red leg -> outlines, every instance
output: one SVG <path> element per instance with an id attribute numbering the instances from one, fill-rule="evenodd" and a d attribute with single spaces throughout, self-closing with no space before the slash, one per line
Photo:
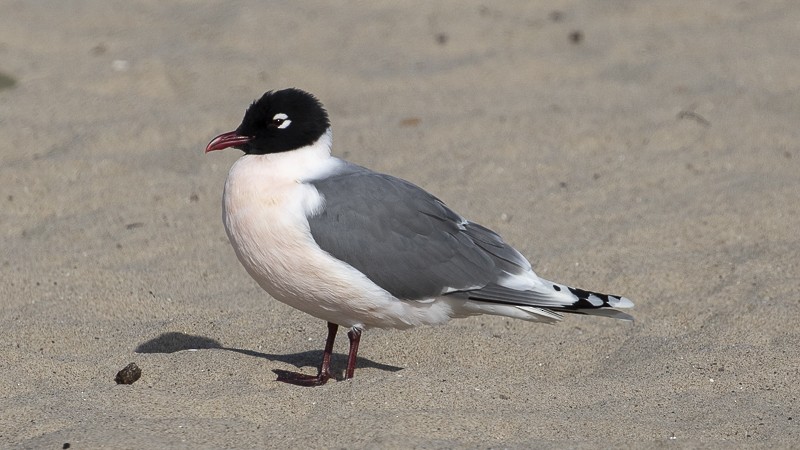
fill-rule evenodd
<path id="1" fill-rule="evenodd" d="M 330 369 L 330 363 L 335 339 L 338 329 L 338 325 L 328 321 L 328 334 L 323 355 L 322 363 L 316 376 L 280 370 L 275 371 L 278 375 L 277 381 L 302 386 L 320 386 L 325 384 L 332 376 Z M 351 339 L 351 350 L 352 348 L 352 337 Z"/>
<path id="2" fill-rule="evenodd" d="M 356 362 L 359 343 L 360 342 L 361 330 L 356 328 L 352 328 L 348 333 L 348 337 L 350 342 L 348 361 L 346 372 L 345 379 L 353 378 L 356 366 Z"/>

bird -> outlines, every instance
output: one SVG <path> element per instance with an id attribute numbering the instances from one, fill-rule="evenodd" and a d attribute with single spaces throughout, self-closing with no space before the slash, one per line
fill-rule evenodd
<path id="1" fill-rule="evenodd" d="M 539 278 L 523 255 L 492 230 L 462 217 L 433 195 L 406 180 L 372 170 L 333 156 L 331 123 L 325 107 L 314 94 L 295 88 L 268 91 L 248 107 L 238 128 L 214 137 L 206 146 L 205 153 L 230 148 L 244 152 L 231 167 L 223 188 L 222 213 L 224 228 L 238 260 L 253 279 L 274 299 L 327 322 L 328 332 L 321 363 L 316 375 L 277 370 L 278 381 L 301 386 L 320 386 L 335 377 L 331 369 L 331 357 L 338 327 L 348 328 L 349 352 L 343 380 L 353 379 L 361 334 L 368 329 L 407 329 L 418 326 L 443 324 L 451 319 L 484 314 L 552 324 L 562 319 L 562 312 L 633 320 L 619 309 L 633 308 L 631 299 L 585 290 Z"/>

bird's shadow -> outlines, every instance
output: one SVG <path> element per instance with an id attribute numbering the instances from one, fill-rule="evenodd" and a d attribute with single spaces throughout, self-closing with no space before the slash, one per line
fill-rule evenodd
<path id="1" fill-rule="evenodd" d="M 277 361 L 293 365 L 297 368 L 310 367 L 318 367 L 322 358 L 322 351 L 307 351 L 282 355 L 259 352 L 254 350 L 225 347 L 218 341 L 209 337 L 193 335 L 177 332 L 168 332 L 140 344 L 133 350 L 137 353 L 174 353 L 180 351 L 206 349 L 217 349 L 235 352 L 254 357 L 263 358 L 272 361 Z M 368 367 L 391 372 L 396 372 L 403 369 L 399 367 L 378 363 L 366 358 L 358 357 L 357 367 Z M 332 355 L 332 366 L 337 367 L 347 366 L 347 355 L 337 354 Z"/>

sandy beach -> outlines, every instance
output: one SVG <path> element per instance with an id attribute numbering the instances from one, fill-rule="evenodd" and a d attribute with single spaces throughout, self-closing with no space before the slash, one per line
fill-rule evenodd
<path id="1" fill-rule="evenodd" d="M 182 2 L 0 1 L 0 448 L 787 448 L 800 446 L 800 59 L 800 4 L 790 1 L 692 1 L 346 2 Z M 325 323 L 273 300 L 256 285 L 236 259 L 221 224 L 221 188 L 238 151 L 202 153 L 211 137 L 237 127 L 247 106 L 267 90 L 296 86 L 317 95 L 328 108 L 334 128 L 334 155 L 417 183 L 471 220 L 492 228 L 529 258 L 540 276 L 583 288 L 624 295 L 635 301 L 635 323 L 571 315 L 553 327 L 485 315 L 409 331 L 369 330 L 363 334 L 355 378 L 308 389 L 276 382 L 273 369 L 315 373 L 326 334 Z M 141 379 L 130 385 L 116 385 L 115 374 L 132 361 L 142 369 Z M 347 339 L 340 333 L 333 364 L 339 375 L 346 365 Z"/>

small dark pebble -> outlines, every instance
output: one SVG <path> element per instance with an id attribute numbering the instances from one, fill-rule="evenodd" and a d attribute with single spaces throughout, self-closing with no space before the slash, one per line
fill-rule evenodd
<path id="1" fill-rule="evenodd" d="M 198 202 L 199 200 L 199 195 L 195 193 L 192 193 L 189 198 L 190 202 Z"/>
<path id="2" fill-rule="evenodd" d="M 132 362 L 125 367 L 116 374 L 115 380 L 117 384 L 132 384 L 137 381 L 140 377 L 142 371 L 136 364 Z"/>
<path id="3" fill-rule="evenodd" d="M 140 222 L 134 222 L 136 223 L 131 223 L 126 225 L 126 229 L 130 230 L 142 227 L 144 226 L 144 223 Z"/>
<path id="4" fill-rule="evenodd" d="M 69 449 L 71 446 L 71 444 L 69 443 L 65 443 L 62 445 L 62 449 Z"/>
<path id="5" fill-rule="evenodd" d="M 436 40 L 439 45 L 443 45 L 446 44 L 449 38 L 447 34 L 443 33 L 438 33 L 436 36 Z"/>
<path id="6" fill-rule="evenodd" d="M 579 30 L 575 30 L 575 31 L 570 32 L 568 36 L 570 41 L 574 44 L 578 44 L 582 42 L 584 38 L 584 37 L 583 33 Z"/>

